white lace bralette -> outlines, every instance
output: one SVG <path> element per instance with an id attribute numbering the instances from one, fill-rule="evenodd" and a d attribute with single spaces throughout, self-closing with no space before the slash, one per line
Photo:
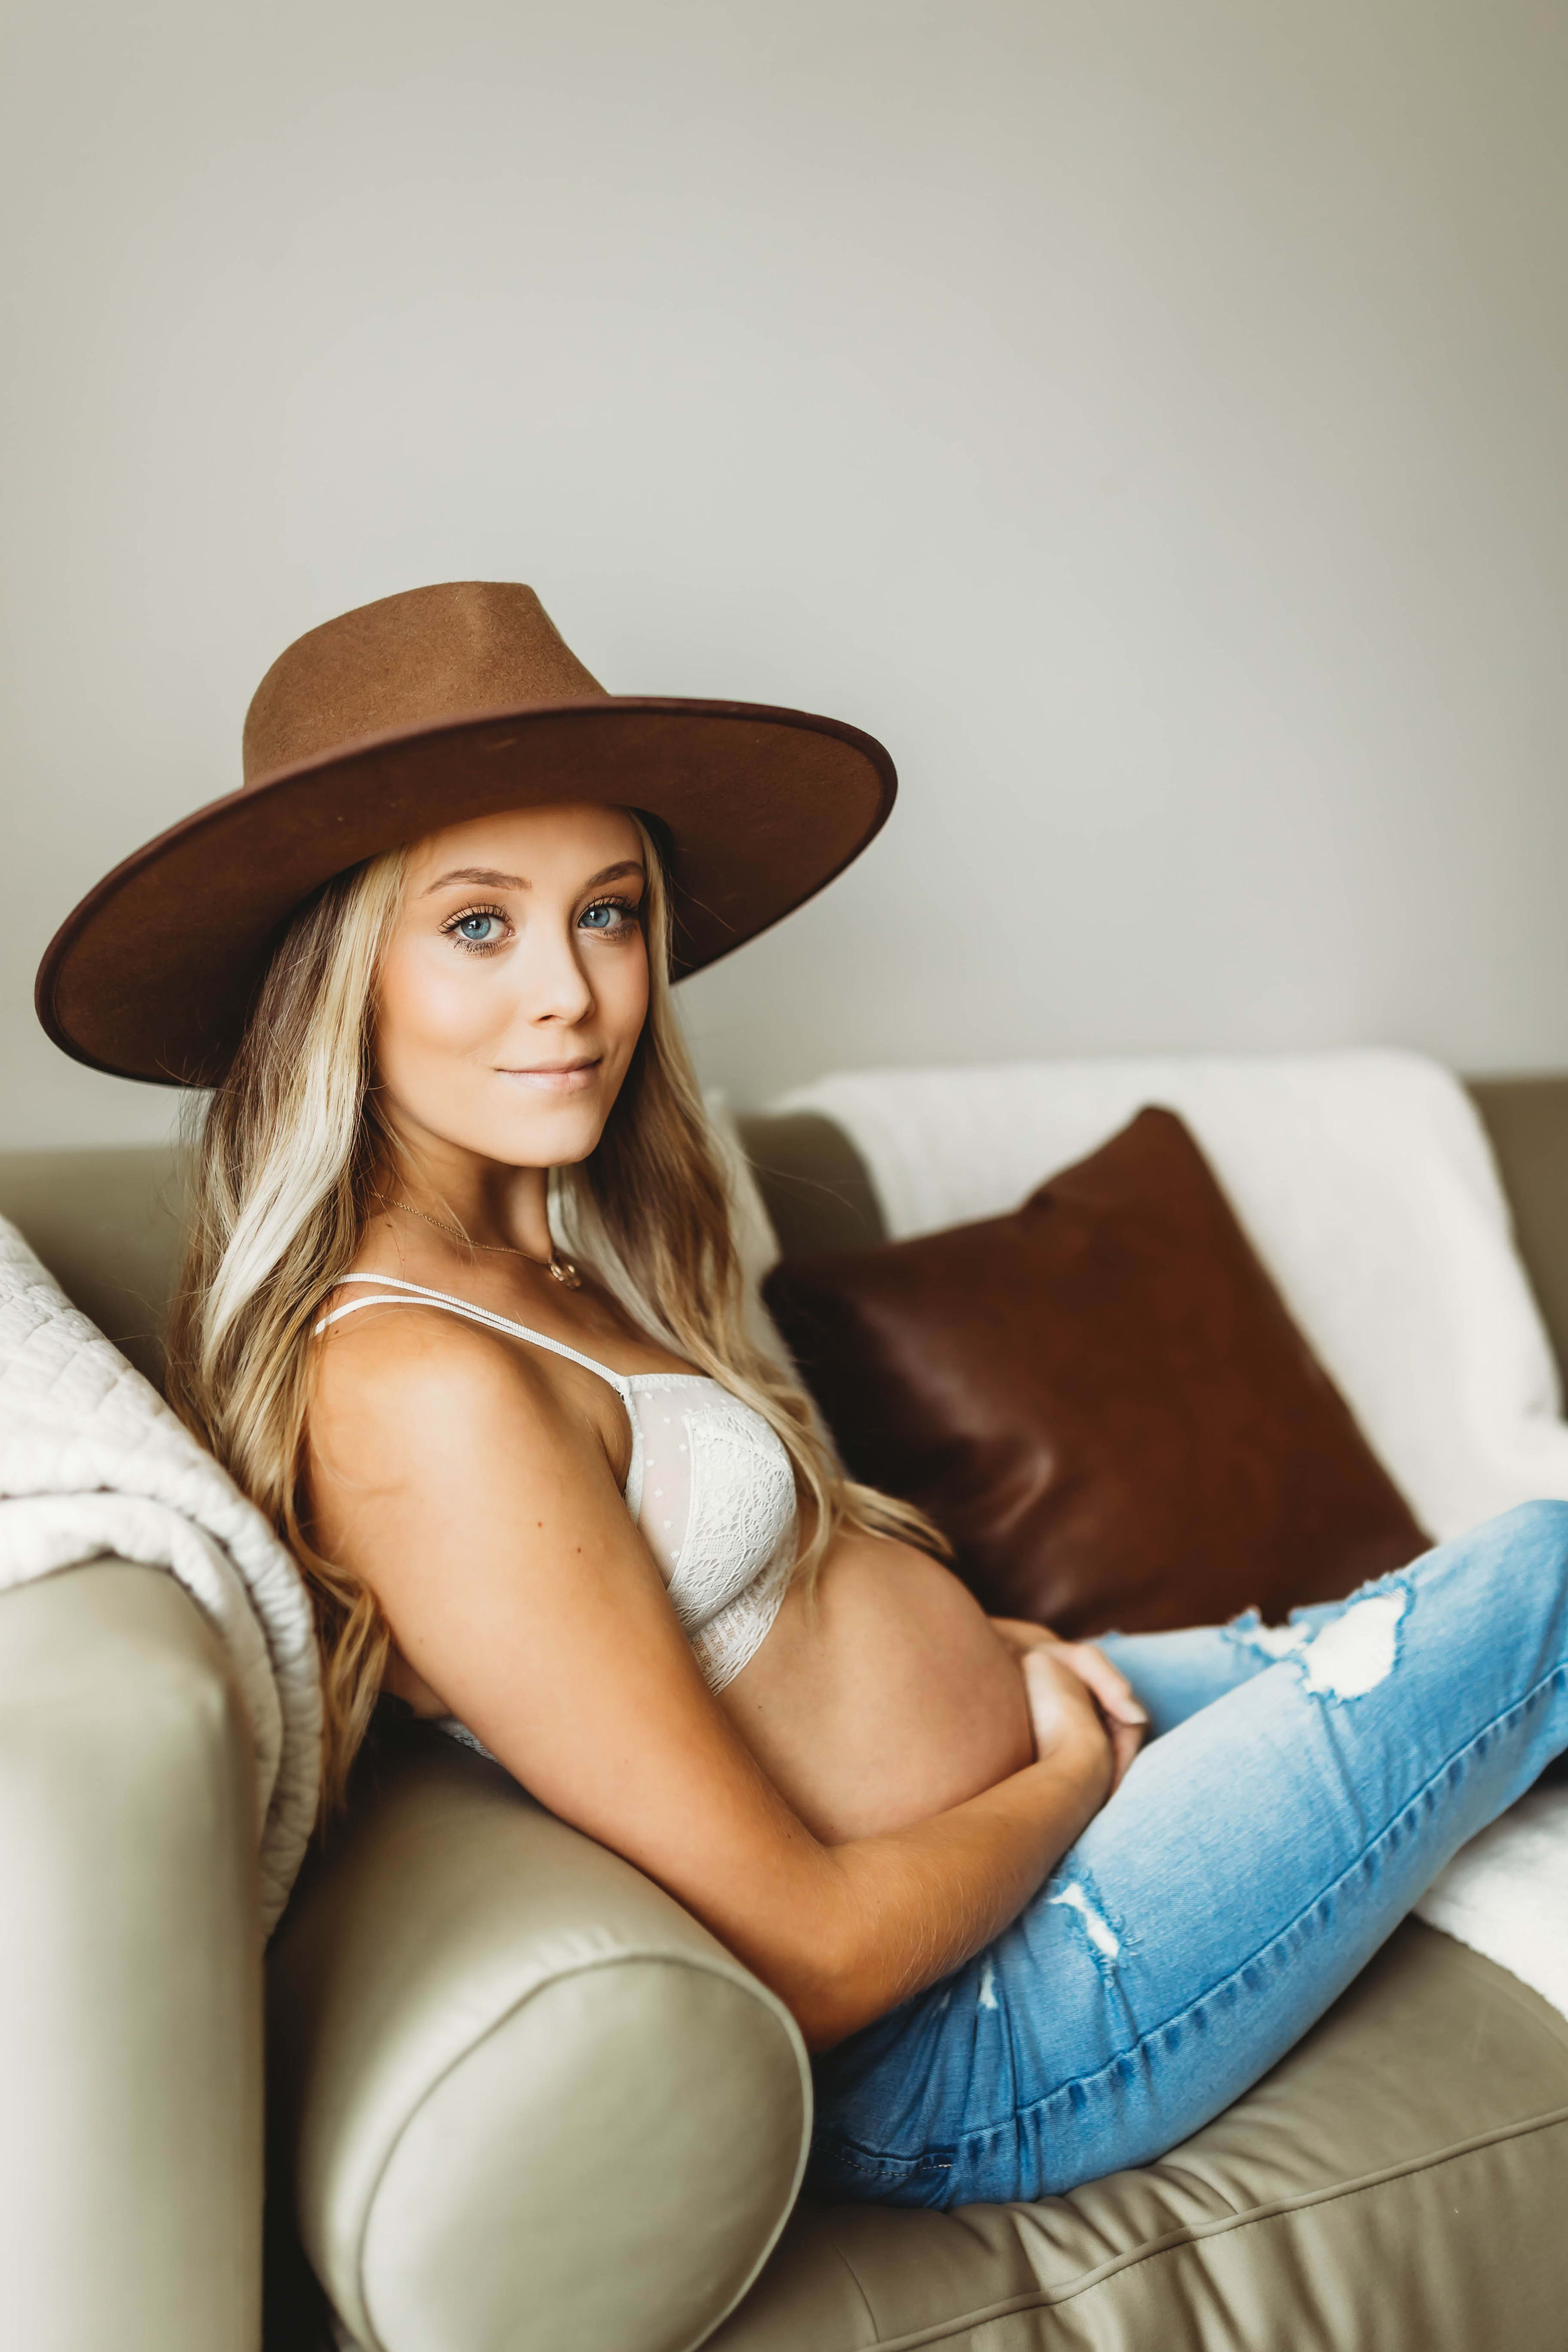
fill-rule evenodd
<path id="1" fill-rule="evenodd" d="M 353 1299 L 319 1320 L 315 1332 L 369 1305 L 431 1305 L 546 1349 L 594 1372 L 616 1390 L 627 1412 L 633 1445 L 624 1498 L 665 1580 L 672 1604 L 710 1690 L 722 1690 L 750 1661 L 772 1628 L 784 1595 L 795 1553 L 796 1502 L 793 1468 L 784 1444 L 763 1418 L 710 1377 L 681 1373 L 620 1373 L 549 1337 L 460 1298 L 383 1275 L 347 1275 L 342 1283 L 374 1286 L 374 1295 Z M 479 1744 L 453 1720 L 443 1727 Z"/>

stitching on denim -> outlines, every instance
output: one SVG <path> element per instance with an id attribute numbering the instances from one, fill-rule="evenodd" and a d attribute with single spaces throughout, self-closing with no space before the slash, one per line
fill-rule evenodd
<path id="1" fill-rule="evenodd" d="M 1046 2096 L 1013 2111 L 1012 2125 L 1046 2109 L 1065 2092 L 1099 2084 L 1163 2033 L 1190 2019 L 1264 1958 L 1284 1943 L 1318 1906 L 1345 1885 L 1373 1853 L 1393 1838 L 1439 1780 L 1510 1718 L 1523 1712 L 1556 1683 L 1568 1686 L 1568 1661 L 1557 1665 L 1514 1705 L 1500 1713 L 1429 1774 L 1382 1832 L 1358 1853 L 1335 1879 L 1270 1937 L 1184 2008 L 1147 2029 L 1136 2042 L 1089 2074 L 1059 2083 Z M 956 2145 L 960 2150 L 1007 2126 L 1003 2120 L 965 2135 Z"/>
<path id="2" fill-rule="evenodd" d="M 943 2142 L 906 2156 L 873 2148 L 829 2128 L 813 2134 L 811 2152 L 813 2162 L 837 2167 L 869 2179 L 893 2174 L 904 2179 L 952 2171 L 958 2144 Z"/>
<path id="3" fill-rule="evenodd" d="M 813 2153 L 823 2161 L 838 2165 L 843 2168 L 868 2178 L 874 2177 L 891 2168 L 908 2169 L 915 2160 L 880 2153 L 843 2139 L 829 2139 L 825 2136 L 815 2143 Z M 859 2161 L 862 2151 L 870 2161 Z"/>

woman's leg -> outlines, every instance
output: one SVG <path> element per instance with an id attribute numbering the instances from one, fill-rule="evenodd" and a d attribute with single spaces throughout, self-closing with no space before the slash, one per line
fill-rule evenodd
<path id="1" fill-rule="evenodd" d="M 1047 2194 L 1163 2154 L 1230 2103 L 1289 2050 L 1371 1958 L 1460 1844 L 1504 1810 L 1568 1744 L 1568 1504 L 1527 1505 L 1355 1596 L 1318 1623 L 1268 1636 L 1293 1646 L 1155 1740 L 1019 1919 L 975 1961 L 820 2060 L 816 2184 L 827 2194 L 931 2206 Z"/>
<path id="2" fill-rule="evenodd" d="M 1296 1609 L 1284 1628 L 1265 1627 L 1255 1609 L 1225 1624 L 1142 1634 L 1109 1633 L 1094 1637 L 1097 1644 L 1125 1675 L 1151 1716 L 1151 1737 L 1158 1737 L 1264 1670 L 1344 1612 L 1351 1601 L 1343 1600 Z"/>

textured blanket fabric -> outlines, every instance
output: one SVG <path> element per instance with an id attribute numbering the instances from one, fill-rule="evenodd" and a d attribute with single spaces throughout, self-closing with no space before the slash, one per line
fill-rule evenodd
<path id="1" fill-rule="evenodd" d="M 1417 1916 L 1510 1970 L 1568 2019 L 1568 1786 L 1540 1786 L 1458 1853 L 1417 1906 Z"/>
<path id="2" fill-rule="evenodd" d="M 195 1443 L 153 1388 L 68 1300 L 14 1228 L 0 1220 L 0 1590 L 109 1554 L 168 1571 L 185 1588 L 226 1644 L 250 1722 L 259 1791 L 258 1829 L 265 1928 L 269 1930 L 283 1909 L 313 1823 L 319 1781 L 321 1707 L 317 1658 L 309 1599 L 292 1558 L 214 1459 Z"/>
<path id="3" fill-rule="evenodd" d="M 1194 1133 L 1306 1336 L 1350 1402 L 1371 1443 L 1426 1528 L 1447 1538 L 1525 1499 L 1568 1496 L 1568 1435 L 1550 1342 L 1512 1241 L 1509 1211 L 1484 1130 L 1463 1087 L 1441 1066 L 1415 1055 L 1372 1051 L 1316 1055 L 1034 1062 L 990 1067 L 840 1073 L 792 1093 L 771 1108 L 816 1111 L 841 1126 L 867 1165 L 895 1239 L 1012 1210 L 1049 1174 L 1093 1151 L 1149 1103 L 1174 1109 Z M 1539 1789 L 1460 1853 L 1418 1906 L 1422 1917 L 1508 1968 L 1568 2016 L 1568 1786 Z"/>

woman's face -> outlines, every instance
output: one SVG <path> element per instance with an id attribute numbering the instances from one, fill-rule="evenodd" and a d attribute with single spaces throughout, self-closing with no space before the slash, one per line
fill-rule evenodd
<path id="1" fill-rule="evenodd" d="M 637 826 L 620 810 L 572 805 L 542 807 L 470 821 L 426 837 L 409 852 L 406 890 L 386 955 L 378 998 L 375 1046 L 384 1108 L 400 1136 L 416 1148 L 433 1139 L 510 1166 L 546 1167 L 578 1162 L 594 1150 L 623 1081 L 647 1013 L 648 963 L 639 911 L 647 884 Z"/>

